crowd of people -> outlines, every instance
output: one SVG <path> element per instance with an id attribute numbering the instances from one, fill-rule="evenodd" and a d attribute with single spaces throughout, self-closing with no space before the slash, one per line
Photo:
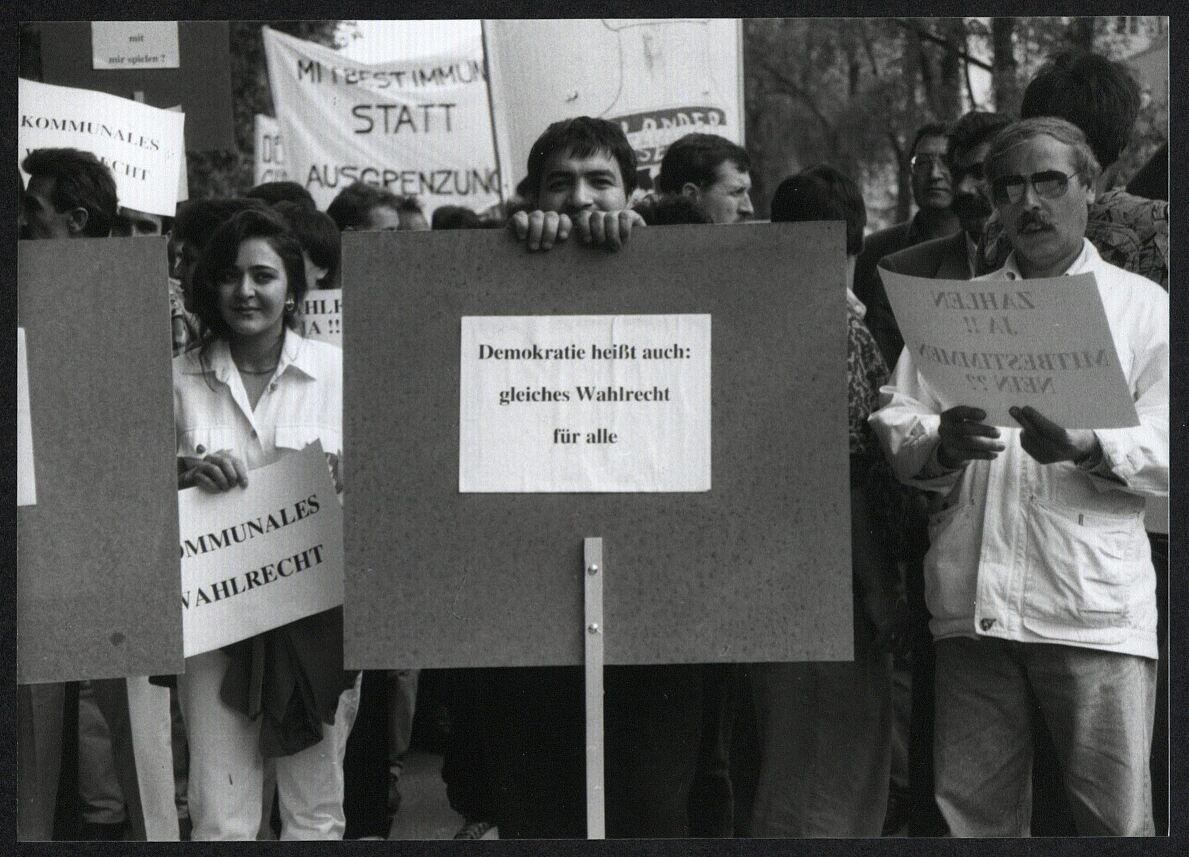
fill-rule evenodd
<path id="1" fill-rule="evenodd" d="M 1153 835 L 1163 824 L 1167 784 L 1160 697 L 1167 672 L 1166 535 L 1145 532 L 1145 500 L 1168 492 L 1168 222 L 1166 149 L 1124 190 L 1117 166 L 1139 111 L 1140 91 L 1125 67 L 1093 54 L 1065 53 L 1046 62 L 1025 91 L 1020 118 L 977 110 L 920 128 L 911 147 L 912 190 L 918 209 L 912 220 L 865 236 L 867 212 L 857 180 L 824 163 L 785 178 L 771 199 L 772 222 L 843 221 L 845 230 L 854 660 L 846 662 L 608 666 L 605 671 L 606 829 L 610 837 L 873 837 L 888 833 L 967 836 Z M 517 196 L 497 215 L 447 205 L 426 216 L 416 201 L 364 183 L 345 187 L 323 213 L 299 184 L 264 183 L 239 198 L 188 200 L 171 219 L 120 208 L 111 172 L 90 153 L 64 149 L 34 150 L 22 162 L 21 237 L 35 239 L 168 234 L 178 487 L 221 493 L 249 483 L 252 471 L 318 439 L 339 492 L 342 488 L 342 352 L 300 334 L 300 307 L 308 289 L 339 288 L 342 231 L 504 228 L 531 253 L 576 240 L 629 254 L 633 232 L 672 224 L 733 225 L 754 218 L 748 151 L 718 135 L 693 132 L 667 147 L 653 192 L 637 192 L 637 156 L 617 123 L 579 116 L 551 124 L 533 145 Z M 400 804 L 400 777 L 417 695 L 417 670 L 354 671 L 343 668 L 341 607 L 187 660 L 183 675 L 20 686 L 18 835 L 23 839 L 327 839 L 384 837 Z M 976 400 L 946 409 L 907 353 L 879 271 L 929 278 L 1011 280 L 1093 273 L 1140 425 L 1098 431 L 1063 427 L 1032 407 L 1012 409 L 1017 428 L 991 426 Z M 450 804 L 465 818 L 458 838 L 565 838 L 586 836 L 583 670 L 579 666 L 451 670 L 441 683 L 449 722 L 442 771 Z M 82 826 L 63 820 L 63 782 L 78 787 Z M 750 727 L 756 764 L 731 757 Z"/>

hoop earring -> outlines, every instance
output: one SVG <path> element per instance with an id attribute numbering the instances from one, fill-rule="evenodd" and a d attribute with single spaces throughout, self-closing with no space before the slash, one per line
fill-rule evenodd
<path id="1" fill-rule="evenodd" d="M 296 309 L 295 299 L 291 296 L 286 299 L 284 304 L 284 308 L 285 312 L 290 314 L 294 313 Z"/>

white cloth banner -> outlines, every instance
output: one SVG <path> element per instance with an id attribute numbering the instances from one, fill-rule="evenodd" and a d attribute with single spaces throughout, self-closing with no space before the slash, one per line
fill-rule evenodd
<path id="1" fill-rule="evenodd" d="M 1119 359 L 1093 274 L 1022 280 L 949 280 L 916 278 L 879 269 L 906 347 L 921 375 L 935 391 L 945 409 L 963 404 L 986 410 L 988 424 L 1016 428 L 1020 425 L 1007 413 L 1011 406 L 1032 406 L 1049 419 L 1067 428 L 1111 429 L 1138 425 L 1138 416 Z"/>
<path id="2" fill-rule="evenodd" d="M 261 114 L 254 114 L 254 161 L 253 184 L 257 185 L 265 182 L 289 180 L 278 122 L 271 117 Z"/>
<path id="3" fill-rule="evenodd" d="M 737 19 L 637 19 L 486 20 L 483 25 L 488 53 L 499 160 L 507 193 L 525 176 L 528 149 L 551 122 L 579 115 L 599 117 L 620 123 L 637 154 L 639 187 L 649 189 L 668 145 L 689 132 L 715 133 L 741 145 L 744 140 L 741 59 L 741 22 Z"/>
<path id="4" fill-rule="evenodd" d="M 19 79 L 18 161 L 34 149 L 69 147 L 92 152 L 112 170 L 121 206 L 164 216 L 174 216 L 185 164 L 184 129 L 185 114 L 156 108 L 135 101 L 96 91 L 51 85 Z M 27 182 L 29 178 L 22 170 L 22 179 Z"/>
<path id="5" fill-rule="evenodd" d="M 395 194 L 419 197 L 427 214 L 440 205 L 451 204 L 482 210 L 500 200 L 481 48 L 463 55 L 422 57 L 412 62 L 361 63 L 327 48 L 264 28 L 263 33 L 269 78 L 289 176 L 308 189 L 321 209 L 326 207 L 342 188 L 356 181 L 382 186 Z"/>
<path id="6" fill-rule="evenodd" d="M 215 649 L 343 604 L 343 569 L 342 513 L 319 442 L 250 473 L 248 487 L 215 494 L 196 487 L 181 491 L 178 496 L 183 615 L 183 644 L 186 657 Z"/>
<path id="7" fill-rule="evenodd" d="M 459 492 L 699 492 L 711 489 L 711 316 L 705 315 L 463 317 L 461 331 Z"/>

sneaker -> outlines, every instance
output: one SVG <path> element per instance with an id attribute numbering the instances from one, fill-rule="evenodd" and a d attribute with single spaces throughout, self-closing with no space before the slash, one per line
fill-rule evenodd
<path id="1" fill-rule="evenodd" d="M 454 836 L 454 840 L 492 840 L 499 839 L 498 828 L 493 822 L 482 820 L 467 820 Z"/>

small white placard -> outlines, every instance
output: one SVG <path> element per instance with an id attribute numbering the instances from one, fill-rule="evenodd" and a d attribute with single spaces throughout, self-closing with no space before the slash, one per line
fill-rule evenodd
<path id="1" fill-rule="evenodd" d="M 310 289 L 304 298 L 301 316 L 302 332 L 304 337 L 329 343 L 342 348 L 342 289 Z"/>
<path id="2" fill-rule="evenodd" d="M 178 492 L 184 653 L 187 657 L 230 644 L 343 604 L 343 566 L 342 515 L 320 443 L 315 443 L 272 464 L 249 472 L 249 487 L 213 494 L 196 487 Z"/>
<path id="3" fill-rule="evenodd" d="M 17 326 L 17 506 L 36 505 L 36 491 L 31 422 L 25 328 Z"/>
<path id="4" fill-rule="evenodd" d="M 101 21 L 92 23 L 93 69 L 100 70 L 154 68 L 159 69 L 180 68 L 178 21 Z"/>
<path id="5" fill-rule="evenodd" d="M 1093 273 L 1044 279 L 955 281 L 911 277 L 879 269 L 903 339 L 920 374 L 941 399 L 944 409 L 963 404 L 986 410 L 988 424 L 1016 428 L 1020 425 L 1007 412 L 1011 406 L 1030 406 L 1065 428 L 1111 429 L 1139 425 L 1135 404 L 1125 379 Z"/>
<path id="6" fill-rule="evenodd" d="M 464 492 L 699 492 L 711 489 L 711 316 L 686 315 L 463 317 L 461 324 L 459 491 Z"/>

